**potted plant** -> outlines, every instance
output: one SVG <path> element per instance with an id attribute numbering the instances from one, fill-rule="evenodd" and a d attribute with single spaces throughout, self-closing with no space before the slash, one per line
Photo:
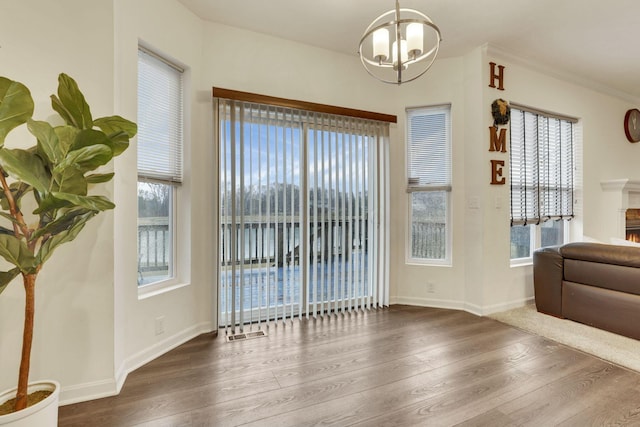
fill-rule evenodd
<path id="1" fill-rule="evenodd" d="M 55 127 L 47 122 L 32 120 L 34 104 L 29 90 L 21 83 L 0 76 L 0 256 L 12 266 L 8 271 L 0 271 L 0 295 L 17 276 L 21 276 L 25 292 L 25 308 L 22 349 L 17 388 L 7 393 L 15 395 L 14 414 L 0 415 L 0 426 L 8 416 L 15 418 L 27 405 L 29 371 L 34 322 L 36 279 L 43 266 L 50 258 L 57 247 L 74 239 L 90 219 L 102 211 L 115 208 L 114 204 L 105 196 L 88 194 L 92 185 L 107 182 L 113 178 L 113 173 L 94 173 L 129 146 L 129 141 L 137 132 L 136 124 L 116 115 L 93 120 L 89 106 L 75 81 L 65 74 L 59 74 L 57 95 L 51 95 L 52 107 L 66 123 Z M 29 148 L 9 148 L 4 145 L 7 134 L 15 128 L 24 125 L 35 138 L 35 144 Z M 54 425 L 57 425 L 57 406 L 56 402 Z M 24 425 L 34 425 L 29 421 Z"/>

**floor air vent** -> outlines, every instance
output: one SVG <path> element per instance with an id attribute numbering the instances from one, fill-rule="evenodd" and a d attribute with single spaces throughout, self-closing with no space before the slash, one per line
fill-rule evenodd
<path id="1" fill-rule="evenodd" d="M 226 341 L 228 342 L 244 340 L 263 337 L 265 337 L 268 335 L 263 331 L 262 330 L 258 331 L 245 333 L 240 333 L 226 336 Z"/>

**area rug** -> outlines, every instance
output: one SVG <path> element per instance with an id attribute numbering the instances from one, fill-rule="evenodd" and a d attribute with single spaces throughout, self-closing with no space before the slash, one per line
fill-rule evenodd
<path id="1" fill-rule="evenodd" d="M 528 332 L 536 334 L 593 355 L 600 358 L 628 368 L 640 372 L 640 341 L 632 339 L 591 327 L 572 321 L 543 314 L 537 312 L 534 304 L 529 304 L 523 307 L 490 315 L 489 317 Z"/>

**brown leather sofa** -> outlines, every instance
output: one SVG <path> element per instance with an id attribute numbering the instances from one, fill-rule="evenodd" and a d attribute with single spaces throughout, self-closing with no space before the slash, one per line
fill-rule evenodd
<path id="1" fill-rule="evenodd" d="M 561 318 L 566 318 L 598 328 L 640 340 L 640 247 L 634 247 L 580 242 L 536 250 L 533 254 L 535 303 L 538 311 Z"/>

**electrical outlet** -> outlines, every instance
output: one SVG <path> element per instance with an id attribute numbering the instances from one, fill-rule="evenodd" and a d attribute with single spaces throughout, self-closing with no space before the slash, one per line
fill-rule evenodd
<path id="1" fill-rule="evenodd" d="M 427 282 L 427 292 L 430 293 L 435 293 L 435 284 L 432 282 Z"/>
<path id="2" fill-rule="evenodd" d="M 160 316 L 155 319 L 155 333 L 156 335 L 160 335 L 164 333 L 164 322 L 165 318 L 164 316 Z"/>

